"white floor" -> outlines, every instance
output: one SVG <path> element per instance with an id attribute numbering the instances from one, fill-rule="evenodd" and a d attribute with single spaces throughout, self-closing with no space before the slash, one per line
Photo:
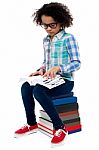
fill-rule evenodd
<path id="1" fill-rule="evenodd" d="M 8 124 L 8 126 L 5 126 L 6 128 L 4 132 L 2 131 L 0 132 L 2 136 L 0 136 L 1 137 L 0 141 L 0 145 L 2 148 L 3 149 L 11 149 L 9 150 L 18 149 L 22 149 L 26 150 L 29 149 L 31 150 L 35 148 L 36 149 L 45 149 L 43 150 L 49 149 L 47 150 L 52 149 L 50 143 L 51 138 L 39 132 L 34 134 L 32 134 L 28 136 L 22 137 L 18 139 L 13 138 L 13 134 L 15 126 L 12 123 L 12 127 L 10 126 L 11 124 Z M 65 143 L 64 145 L 60 147 L 56 147 L 56 149 L 64 149 L 62 150 L 68 149 L 70 150 L 75 149 L 77 150 L 82 148 L 83 149 L 90 149 L 95 150 L 93 149 L 98 149 L 99 146 L 98 145 L 99 134 L 94 133 L 92 132 L 88 133 L 88 131 L 83 131 L 81 132 L 67 136 L 66 140 L 65 138 Z M 1 126 L 2 130 L 5 128 Z"/>

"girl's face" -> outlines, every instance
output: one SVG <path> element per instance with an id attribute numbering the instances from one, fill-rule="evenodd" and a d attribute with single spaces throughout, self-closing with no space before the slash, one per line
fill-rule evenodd
<path id="1" fill-rule="evenodd" d="M 54 21 L 54 19 L 50 16 L 48 16 L 42 15 L 41 19 L 42 21 L 42 25 L 41 25 L 51 37 L 52 39 L 53 37 L 53 36 L 57 34 L 61 28 L 61 24 Z"/>

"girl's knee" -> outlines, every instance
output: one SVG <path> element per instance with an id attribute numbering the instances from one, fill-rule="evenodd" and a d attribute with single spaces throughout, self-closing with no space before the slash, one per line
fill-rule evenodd
<path id="1" fill-rule="evenodd" d="M 33 94 L 36 99 L 39 99 L 43 93 L 43 89 L 44 90 L 42 86 L 37 84 L 34 88 L 33 90 Z"/>
<path id="2" fill-rule="evenodd" d="M 22 94 L 23 93 L 27 91 L 30 87 L 30 84 L 27 82 L 26 82 L 22 84 L 21 89 Z"/>

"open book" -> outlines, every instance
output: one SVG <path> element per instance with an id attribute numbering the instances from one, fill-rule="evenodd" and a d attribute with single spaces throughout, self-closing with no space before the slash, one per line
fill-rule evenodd
<path id="1" fill-rule="evenodd" d="M 37 76 L 28 77 L 20 78 L 20 82 L 24 83 L 25 82 L 27 81 L 30 85 L 34 85 L 35 86 L 37 84 L 43 85 L 44 86 L 50 89 L 51 89 L 60 85 L 66 82 L 64 80 L 60 75 L 56 75 L 55 78 L 51 79 L 51 78 L 46 79 L 46 77 L 43 77 L 39 75 Z"/>

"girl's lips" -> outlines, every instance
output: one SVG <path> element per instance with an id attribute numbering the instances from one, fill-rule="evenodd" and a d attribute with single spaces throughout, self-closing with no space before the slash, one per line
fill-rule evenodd
<path id="1" fill-rule="evenodd" d="M 48 32 L 48 34 L 54 34 L 52 32 Z"/>

